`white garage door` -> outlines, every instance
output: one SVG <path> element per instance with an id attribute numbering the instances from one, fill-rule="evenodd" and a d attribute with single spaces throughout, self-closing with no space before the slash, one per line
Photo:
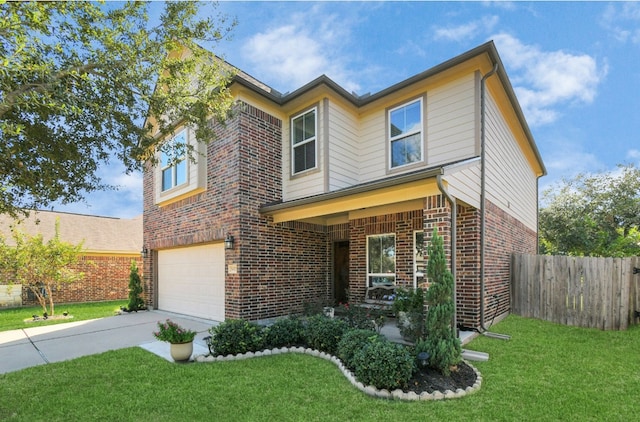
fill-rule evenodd
<path id="1" fill-rule="evenodd" d="M 224 321 L 225 274 L 224 247 L 222 243 L 200 246 L 158 251 L 158 308 L 162 310 L 219 321 Z"/>

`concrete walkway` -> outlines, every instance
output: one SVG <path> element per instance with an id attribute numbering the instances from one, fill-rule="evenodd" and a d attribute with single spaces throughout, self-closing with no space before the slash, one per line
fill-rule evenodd
<path id="1" fill-rule="evenodd" d="M 203 338 L 209 335 L 208 330 L 219 322 L 200 319 L 158 311 L 146 311 L 98 319 L 65 323 L 47 326 L 35 326 L 24 329 L 0 332 L 0 373 L 12 372 L 29 367 L 68 360 L 80 357 L 128 347 L 140 346 L 169 360 L 169 344 L 157 341 L 152 334 L 157 329 L 157 322 L 168 318 L 184 327 L 198 332 L 194 342 L 194 354 L 202 354 L 209 353 Z"/>

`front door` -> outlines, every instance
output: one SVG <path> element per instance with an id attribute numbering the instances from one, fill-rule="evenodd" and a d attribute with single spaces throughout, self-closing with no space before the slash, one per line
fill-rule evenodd
<path id="1" fill-rule="evenodd" d="M 349 242 L 347 241 L 334 242 L 334 263 L 333 267 L 334 291 L 334 297 L 336 304 L 341 303 L 348 303 L 348 298 L 347 294 L 349 287 Z"/>

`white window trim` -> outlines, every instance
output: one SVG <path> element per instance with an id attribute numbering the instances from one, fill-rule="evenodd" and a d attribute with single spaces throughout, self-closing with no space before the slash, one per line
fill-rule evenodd
<path id="1" fill-rule="evenodd" d="M 393 276 L 393 285 L 396 285 L 397 277 L 397 237 L 395 233 L 380 233 L 382 234 L 367 235 L 366 238 L 365 248 L 366 252 L 366 273 L 367 287 L 372 287 L 368 284 L 370 284 L 370 277 L 388 277 Z M 370 273 L 369 250 L 369 239 L 373 237 L 382 237 L 385 236 L 393 236 L 394 240 L 394 273 Z"/>
<path id="2" fill-rule="evenodd" d="M 424 162 L 425 157 L 424 156 L 424 109 L 423 96 L 392 108 L 387 111 L 387 136 L 388 162 L 388 166 L 390 170 L 394 170 Z M 391 132 L 391 114 L 395 111 L 408 106 L 419 101 L 420 107 L 420 129 L 405 133 L 392 137 Z M 404 164 L 397 166 L 393 166 L 393 159 L 392 142 L 401 139 L 420 133 L 420 159 L 414 162 Z"/>
<path id="3" fill-rule="evenodd" d="M 318 107 L 315 106 L 291 117 L 290 122 L 290 139 L 291 171 L 291 176 L 295 176 L 300 175 L 318 168 Z M 314 123 L 315 131 L 314 136 L 301 142 L 294 144 L 294 120 L 307 114 L 314 111 Z M 295 148 L 302 146 L 315 140 L 315 149 L 314 153 L 315 157 L 315 166 L 297 172 L 295 170 Z"/>
<path id="4" fill-rule="evenodd" d="M 183 126 L 180 130 L 176 131 L 176 135 L 172 136 L 170 140 L 178 136 L 184 131 L 185 133 L 185 142 L 190 146 L 194 148 L 194 155 L 193 160 L 185 154 L 184 161 L 186 169 L 186 178 L 185 182 L 166 190 L 162 191 L 162 171 L 169 166 L 162 167 L 161 158 L 161 153 L 157 152 L 158 165 L 154 166 L 154 172 L 155 178 L 154 182 L 155 200 L 155 205 L 164 206 L 177 201 L 187 196 L 190 196 L 206 190 L 207 182 L 207 149 L 205 144 L 196 142 L 193 129 L 187 126 Z"/>
<path id="5" fill-rule="evenodd" d="M 189 162 L 184 154 L 175 161 L 176 162 L 170 163 L 165 167 L 160 166 L 160 189 L 162 193 L 170 192 L 175 189 L 179 189 L 189 183 Z M 180 129 L 168 142 L 173 143 L 175 139 L 182 135 L 184 135 L 185 148 L 189 143 L 189 132 L 185 129 Z M 177 185 L 177 168 L 179 164 L 184 162 L 185 166 L 185 181 Z M 164 177 L 163 179 L 164 172 L 169 169 L 171 169 L 172 182 L 170 187 L 167 189 L 163 189 Z"/>
<path id="6" fill-rule="evenodd" d="M 417 242 L 417 237 L 418 233 L 423 233 L 424 238 L 424 230 L 415 230 L 413 233 L 413 271 L 414 289 L 418 288 L 418 280 L 421 279 L 424 281 L 426 280 L 426 259 L 424 255 L 426 254 L 426 248 L 423 252 L 423 265 L 424 267 L 423 272 L 418 272 L 417 257 L 418 253 Z"/>

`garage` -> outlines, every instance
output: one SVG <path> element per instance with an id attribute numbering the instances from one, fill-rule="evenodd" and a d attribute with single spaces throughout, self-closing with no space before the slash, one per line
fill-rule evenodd
<path id="1" fill-rule="evenodd" d="M 222 243 L 183 248 L 158 251 L 158 309 L 167 311 L 219 321 L 224 321 L 225 274 L 224 247 Z"/>

